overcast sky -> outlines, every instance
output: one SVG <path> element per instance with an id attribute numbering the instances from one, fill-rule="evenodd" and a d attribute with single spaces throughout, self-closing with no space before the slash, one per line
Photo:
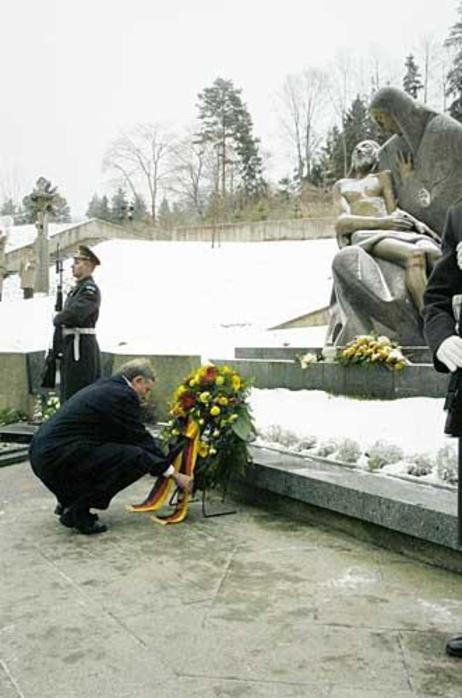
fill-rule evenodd
<path id="1" fill-rule="evenodd" d="M 419 43 L 426 34 L 442 41 L 456 18 L 457 0 L 392 0 L 374 4 L 369 0 L 285 0 L 281 2 L 266 0 L 58 0 L 2 0 L 0 53 L 3 80 L 0 113 L 0 183 L 18 184 L 21 196 L 29 191 L 40 174 L 52 180 L 69 201 L 74 215 L 83 213 L 93 192 L 105 193 L 101 162 L 107 143 L 122 130 L 140 122 L 166 122 L 178 130 L 194 121 L 197 94 L 218 76 L 229 79 L 241 88 L 263 146 L 274 153 L 285 148 L 279 137 L 275 98 L 285 77 L 310 65 L 325 66 L 340 53 L 350 52 L 353 58 L 375 56 L 401 67 L 409 50 L 418 51 Z"/>

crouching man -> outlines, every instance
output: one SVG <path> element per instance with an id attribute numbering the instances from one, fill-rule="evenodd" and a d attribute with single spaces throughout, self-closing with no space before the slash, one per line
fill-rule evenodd
<path id="1" fill-rule="evenodd" d="M 107 528 L 90 509 L 106 509 L 114 496 L 146 474 L 172 477 L 180 489 L 191 492 L 193 483 L 192 478 L 175 471 L 171 463 L 178 451 L 164 455 L 157 440 L 151 436 L 141 421 L 141 402 L 154 386 L 155 376 L 149 361 L 143 359 L 127 362 L 112 378 L 100 380 L 80 390 L 67 400 L 49 421 L 43 423 L 33 438 L 29 451 L 32 470 L 56 496 L 59 501 L 55 511 L 62 525 L 84 534 L 103 533 Z"/>

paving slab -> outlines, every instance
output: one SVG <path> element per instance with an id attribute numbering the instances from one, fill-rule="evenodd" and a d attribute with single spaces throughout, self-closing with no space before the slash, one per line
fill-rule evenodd
<path id="1" fill-rule="evenodd" d="M 427 565 L 338 532 L 235 500 L 236 515 L 204 520 L 199 502 L 192 505 L 189 519 L 181 525 L 164 528 L 152 522 L 149 514 L 128 514 L 124 505 L 142 500 L 153 480 L 145 478 L 115 498 L 109 510 L 100 516 L 111 526 L 107 534 L 86 538 L 61 526 L 53 514 L 54 499 L 24 463 L 0 469 L 0 697 L 5 698 L 172 698 L 218 697 L 241 698 L 426 698 L 430 696 L 453 698 L 462 696 L 462 661 L 445 656 L 444 645 L 449 635 L 462 631 L 462 576 Z"/>

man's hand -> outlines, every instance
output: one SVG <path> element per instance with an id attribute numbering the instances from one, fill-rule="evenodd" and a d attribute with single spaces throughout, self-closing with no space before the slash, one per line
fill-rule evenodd
<path id="1" fill-rule="evenodd" d="M 194 481 L 193 477 L 175 471 L 175 472 L 172 476 L 172 478 L 180 489 L 188 493 L 191 493 L 193 489 L 193 485 Z"/>
<path id="2" fill-rule="evenodd" d="M 436 358 L 447 367 L 452 373 L 458 368 L 462 368 L 462 339 L 456 335 L 452 335 L 443 341 L 436 352 Z"/>

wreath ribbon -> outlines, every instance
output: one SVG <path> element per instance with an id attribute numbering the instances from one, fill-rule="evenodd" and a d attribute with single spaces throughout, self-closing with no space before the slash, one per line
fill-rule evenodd
<path id="1" fill-rule="evenodd" d="M 185 433 L 187 440 L 184 448 L 176 457 L 172 464 L 176 471 L 193 477 L 198 454 L 200 430 L 197 422 L 189 417 L 187 423 Z M 152 512 L 161 509 L 169 500 L 174 490 L 174 483 L 171 478 L 160 476 L 143 502 L 126 507 L 131 512 Z M 151 517 L 154 522 L 164 525 L 180 523 L 187 517 L 190 494 L 182 491 L 178 496 L 177 504 L 173 513 L 165 516 L 155 516 Z"/>

